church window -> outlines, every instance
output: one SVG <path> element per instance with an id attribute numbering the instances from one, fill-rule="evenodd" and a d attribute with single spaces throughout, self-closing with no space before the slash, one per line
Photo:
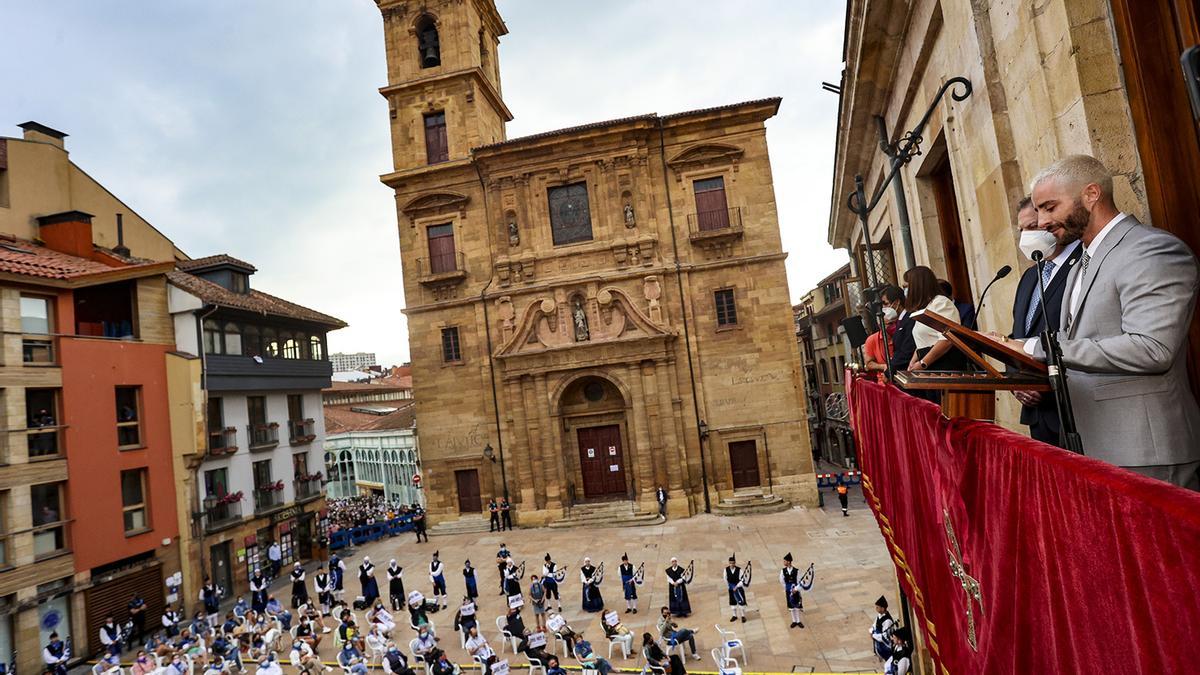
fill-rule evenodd
<path id="1" fill-rule="evenodd" d="M 435 20 L 432 16 L 426 15 L 417 22 L 416 31 L 418 37 L 419 61 L 422 68 L 436 67 L 440 65 L 440 42 Z"/>
<path id="2" fill-rule="evenodd" d="M 424 115 L 424 122 L 427 163 L 432 164 L 448 161 L 448 143 L 445 113 L 443 111 Z"/>
<path id="3" fill-rule="evenodd" d="M 561 245 L 593 240 L 589 208 L 589 202 L 586 181 L 572 184 L 548 188 L 548 198 L 553 240 L 554 245 Z"/>
<path id="4" fill-rule="evenodd" d="M 447 363 L 458 362 L 462 360 L 458 328 L 456 327 L 447 327 L 442 329 L 441 333 L 442 339 L 442 349 L 443 361 Z"/>
<path id="5" fill-rule="evenodd" d="M 738 324 L 735 298 L 733 289 L 722 289 L 715 291 L 714 296 L 717 320 L 718 326 L 730 326 Z"/>
<path id="6" fill-rule="evenodd" d="M 694 180 L 693 187 L 696 209 L 696 217 L 699 230 L 704 231 L 718 230 L 729 227 L 730 223 L 723 178 L 718 176 L 710 178 Z"/>
<path id="7" fill-rule="evenodd" d="M 453 224 L 447 223 L 427 227 L 427 232 L 429 255 L 429 274 L 438 274 L 452 272 L 457 269 L 456 253 L 455 249 Z"/>

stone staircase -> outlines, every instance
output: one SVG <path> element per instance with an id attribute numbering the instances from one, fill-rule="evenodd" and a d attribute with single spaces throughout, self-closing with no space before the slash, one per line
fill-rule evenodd
<path id="1" fill-rule="evenodd" d="M 433 535 L 464 534 L 471 533 L 484 533 L 489 531 L 489 518 L 482 515 L 465 515 L 456 520 L 443 522 L 428 528 L 428 534 Z"/>
<path id="2" fill-rule="evenodd" d="M 760 487 L 749 489 L 735 490 L 733 496 L 722 500 L 713 506 L 713 514 L 727 516 L 772 513 L 791 509 L 791 503 L 773 494 L 765 494 Z"/>
<path id="3" fill-rule="evenodd" d="M 592 504 L 577 505 L 568 509 L 568 517 L 549 523 L 550 528 L 588 528 L 650 526 L 659 524 L 664 521 L 656 513 L 643 513 L 636 511 L 636 505 L 629 501 L 615 501 Z"/>

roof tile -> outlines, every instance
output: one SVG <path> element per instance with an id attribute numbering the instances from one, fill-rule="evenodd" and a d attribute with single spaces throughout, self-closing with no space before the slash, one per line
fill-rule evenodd
<path id="1" fill-rule="evenodd" d="M 215 283 L 183 271 L 176 270 L 168 273 L 168 280 L 182 289 L 196 296 L 206 303 L 225 308 L 247 311 L 266 315 L 292 319 L 320 324 L 334 328 L 341 328 L 347 326 L 344 321 L 257 290 L 252 289 L 244 294 L 233 292 Z"/>

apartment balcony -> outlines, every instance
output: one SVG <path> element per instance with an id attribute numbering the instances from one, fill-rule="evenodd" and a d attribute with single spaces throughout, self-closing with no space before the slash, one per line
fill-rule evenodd
<path id="1" fill-rule="evenodd" d="M 742 212 L 740 207 L 732 207 L 725 209 L 689 213 L 687 217 L 689 241 L 693 244 L 707 249 L 729 249 L 734 241 L 741 238 L 744 234 L 742 218 Z"/>
<path id="2" fill-rule="evenodd" d="M 278 423 L 270 423 L 268 424 L 251 424 L 247 426 L 247 433 L 249 448 L 250 452 L 255 452 L 273 449 L 278 446 L 279 441 L 278 434 Z"/>
<path id="3" fill-rule="evenodd" d="M 314 441 L 316 437 L 315 430 L 315 420 L 310 418 L 303 420 L 288 420 L 289 442 L 292 445 L 303 445 L 308 444 Z"/>
<path id="4" fill-rule="evenodd" d="M 30 428 L 26 430 L 28 441 L 28 455 L 31 460 L 62 458 L 65 447 L 64 433 L 66 426 L 46 426 Z"/>
<path id="5" fill-rule="evenodd" d="M 281 481 L 273 486 L 262 488 L 256 488 L 254 491 L 255 512 L 260 514 L 283 506 L 283 498 L 282 481 Z"/>
<path id="6" fill-rule="evenodd" d="M 328 360 L 298 359 L 264 356 L 257 357 L 241 355 L 211 354 L 205 356 L 209 388 L 213 392 L 245 391 L 249 392 L 278 391 L 290 391 L 326 388 L 330 386 L 332 366 Z"/>
<path id="7" fill-rule="evenodd" d="M 216 531 L 240 522 L 242 518 L 240 493 L 235 493 L 236 499 L 210 497 L 205 499 L 203 514 L 205 530 L 209 532 Z"/>
<path id="8" fill-rule="evenodd" d="M 217 457 L 229 455 L 236 453 L 238 449 L 237 444 L 237 431 L 235 427 L 227 427 L 221 430 L 209 433 L 208 452 L 208 457 Z"/>
<path id="9" fill-rule="evenodd" d="M 416 258 L 417 281 L 423 285 L 432 288 L 440 288 L 457 285 L 466 279 L 465 254 L 461 250 L 425 258 Z"/>
<path id="10" fill-rule="evenodd" d="M 308 478 L 296 478 L 294 485 L 296 496 L 296 501 L 306 501 L 314 499 L 318 497 L 322 494 L 322 482 L 320 477 L 310 477 Z"/>

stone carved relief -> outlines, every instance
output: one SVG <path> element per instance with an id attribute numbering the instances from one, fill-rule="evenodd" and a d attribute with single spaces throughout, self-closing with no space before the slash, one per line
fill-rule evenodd
<path id="1" fill-rule="evenodd" d="M 508 236 L 510 246 L 518 246 L 520 243 L 520 235 L 515 212 L 510 211 L 505 214 L 506 225 Z"/>
<path id="2" fill-rule="evenodd" d="M 510 296 L 503 296 L 496 300 L 497 311 L 502 323 L 502 339 L 506 340 L 510 339 L 515 327 L 514 317 L 515 313 Z"/>
<path id="3" fill-rule="evenodd" d="M 604 287 L 586 297 L 581 291 L 572 294 L 569 300 L 565 289 L 558 289 L 553 297 L 534 298 L 524 309 L 514 331 L 497 350 L 497 357 L 540 351 L 550 348 L 560 348 L 577 344 L 602 342 L 619 338 L 646 337 L 674 334 L 660 323 L 647 316 L 624 291 L 615 287 Z M 581 314 L 583 321 L 583 333 L 578 321 Z"/>
<path id="4" fill-rule="evenodd" d="M 657 275 L 651 275 L 644 278 L 643 289 L 643 294 L 648 303 L 648 313 L 650 320 L 657 324 L 662 324 L 662 315 L 661 306 L 659 300 L 661 296 L 661 287 Z"/>

